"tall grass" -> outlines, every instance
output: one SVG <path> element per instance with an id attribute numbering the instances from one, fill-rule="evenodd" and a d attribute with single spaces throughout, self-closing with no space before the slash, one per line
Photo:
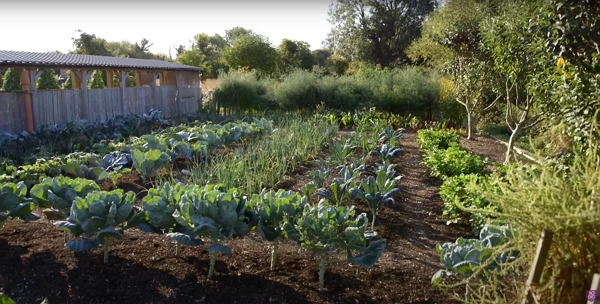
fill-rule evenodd
<path id="1" fill-rule="evenodd" d="M 270 136 L 253 142 L 221 157 L 213 158 L 210 162 L 196 165 L 191 168 L 192 180 L 195 184 L 218 183 L 223 183 L 231 187 L 236 187 L 251 193 L 256 193 L 265 187 L 272 187 L 285 176 L 288 171 L 293 170 L 301 163 L 319 152 L 325 144 L 333 138 L 337 131 L 337 127 L 326 123 L 316 123 L 298 118 L 292 118 L 280 124 L 278 129 Z"/>
<path id="2" fill-rule="evenodd" d="M 355 75 L 337 76 L 324 76 L 318 73 L 299 70 L 293 71 L 277 80 L 261 78 L 257 74 L 236 71 L 221 75 L 219 84 L 217 88 L 217 96 L 221 105 L 238 109 L 301 110 L 314 109 L 319 103 L 323 102 L 327 108 L 348 111 L 360 108 L 367 108 L 374 107 L 382 111 L 406 115 L 410 114 L 423 118 L 432 119 L 434 114 L 439 113 L 440 105 L 439 99 L 440 83 L 440 78 L 437 74 L 415 67 L 384 69 L 364 66 L 360 68 Z"/>

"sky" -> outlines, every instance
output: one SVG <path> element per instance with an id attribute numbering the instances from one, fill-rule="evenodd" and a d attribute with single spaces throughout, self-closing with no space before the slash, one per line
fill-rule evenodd
<path id="1" fill-rule="evenodd" d="M 169 54 L 170 48 L 174 57 L 174 48 L 179 45 L 189 45 L 195 34 L 204 33 L 210 35 L 219 34 L 224 36 L 225 31 L 239 25 L 268 37 L 275 48 L 284 38 L 308 42 L 313 50 L 321 47 L 331 27 L 327 20 L 328 8 L 331 0 L 259 0 L 255 1 L 229 0 L 208 1 L 174 0 L 153 1 L 109 0 L 93 1 L 87 0 L 21 0 L 2 3 L 1 7 L 4 30 L 0 31 L 0 50 L 47 52 L 57 50 L 65 53 L 74 49 L 71 38 L 76 36 L 78 29 L 110 41 L 123 41 L 138 42 L 145 38 L 154 44 L 149 48 L 151 52 Z"/>

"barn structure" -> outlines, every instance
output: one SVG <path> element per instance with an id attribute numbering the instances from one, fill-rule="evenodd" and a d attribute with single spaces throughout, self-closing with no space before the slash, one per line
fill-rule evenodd
<path id="1" fill-rule="evenodd" d="M 20 70 L 21 91 L 0 92 L 0 132 L 18 133 L 24 131 L 31 132 L 43 125 L 67 123 L 74 120 L 102 120 L 131 113 L 144 114 L 152 109 L 161 110 L 165 117 L 177 117 L 196 112 L 201 108 L 201 68 L 158 60 L 72 54 L 43 53 L 0 50 L 0 71 L 10 68 Z M 72 87 L 66 90 L 37 90 L 36 85 L 37 80 L 43 71 L 48 70 L 70 70 Z M 97 70 L 106 71 L 106 89 L 87 89 L 92 73 Z M 135 75 L 135 86 L 128 88 L 126 80 L 129 75 Z M 113 84 L 115 74 L 118 79 L 118 87 Z"/>

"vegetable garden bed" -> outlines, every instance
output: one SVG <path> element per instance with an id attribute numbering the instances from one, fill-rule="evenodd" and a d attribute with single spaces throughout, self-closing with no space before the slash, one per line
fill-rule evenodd
<path id="1" fill-rule="evenodd" d="M 216 262 L 214 275 L 208 280 L 210 255 L 204 248 L 181 246 L 176 256 L 173 241 L 164 235 L 145 233 L 136 229 L 126 230 L 121 239 L 111 240 L 108 264 L 103 263 L 102 248 L 86 252 L 73 252 L 64 247 L 63 232 L 45 218 L 31 222 L 7 220 L 0 230 L 0 288 L 19 303 L 39 303 L 46 297 L 52 303 L 341 303 L 453 303 L 430 284 L 432 275 L 440 268 L 439 256 L 435 251 L 435 243 L 453 242 L 457 237 L 470 235 L 470 227 L 448 226 L 440 216 L 442 205 L 438 193 L 439 182 L 429 177 L 427 170 L 421 163 L 422 152 L 415 140 L 415 134 L 409 131 L 405 133 L 400 141 L 404 153 L 393 161 L 398 164 L 393 173 L 398 177 L 401 191 L 393 196 L 393 200 L 379 209 L 375 226 L 378 235 L 376 239 L 385 238 L 388 245 L 372 268 L 363 268 L 348 262 L 328 263 L 323 292 L 319 292 L 319 276 L 318 257 L 310 260 L 310 251 L 301 248 L 292 240 L 280 240 L 275 268 L 271 271 L 271 245 L 255 230 L 243 238 L 221 241 L 234 253 L 228 258 L 220 254 Z M 322 167 L 318 161 L 304 161 L 275 185 L 275 189 L 292 190 L 301 194 L 306 185 L 315 179 L 310 173 Z M 140 189 L 149 185 L 136 171 L 122 175 L 116 184 L 117 188 L 137 193 L 138 201 L 146 194 Z M 356 214 L 367 213 L 371 225 L 372 213 L 363 199 L 351 198 L 345 205 L 355 205 Z M 329 188 L 334 178 L 342 177 L 333 162 L 327 166 L 332 172 L 323 183 Z M 312 157 L 313 160 L 327 160 L 333 157 L 330 149 L 325 149 Z M 189 168 L 184 160 L 176 161 L 172 166 L 179 170 Z M 111 190 L 116 186 L 107 180 L 101 183 L 102 190 Z M 320 198 L 313 193 L 310 198 L 311 204 L 316 204 Z M 373 167 L 373 157 L 365 162 Z M 373 172 L 366 172 L 362 177 L 366 178 Z"/>

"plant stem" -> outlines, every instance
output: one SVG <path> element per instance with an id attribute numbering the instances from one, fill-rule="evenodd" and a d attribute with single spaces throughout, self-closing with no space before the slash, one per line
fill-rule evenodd
<path id="1" fill-rule="evenodd" d="M 103 244 L 104 259 L 104 263 L 107 263 L 108 261 L 109 242 L 109 238 L 107 237 L 103 243 L 102 246 Z"/>
<path id="2" fill-rule="evenodd" d="M 68 241 L 68 233 L 65 229 L 63 232 L 64 234 L 64 243 L 67 243 Z"/>
<path id="3" fill-rule="evenodd" d="M 178 242 L 176 242 L 175 255 L 177 256 L 179 255 L 180 243 Z"/>
<path id="4" fill-rule="evenodd" d="M 211 278 L 214 272 L 214 270 L 216 262 L 218 252 L 211 252 L 210 255 L 211 259 L 210 260 L 210 265 L 209 269 L 208 278 Z"/>
<path id="5" fill-rule="evenodd" d="M 322 253 L 324 254 L 321 254 L 319 264 L 319 292 L 322 292 L 324 287 L 324 279 L 327 263 L 328 256 L 326 253 Z"/>
<path id="6" fill-rule="evenodd" d="M 373 218 L 371 228 L 372 231 L 374 231 L 374 227 L 376 218 L 376 213 L 373 213 Z"/>
<path id="7" fill-rule="evenodd" d="M 277 257 L 278 247 L 278 243 L 279 238 L 277 238 L 273 241 L 272 248 L 271 267 L 271 271 L 273 271 L 275 267 Z"/>

